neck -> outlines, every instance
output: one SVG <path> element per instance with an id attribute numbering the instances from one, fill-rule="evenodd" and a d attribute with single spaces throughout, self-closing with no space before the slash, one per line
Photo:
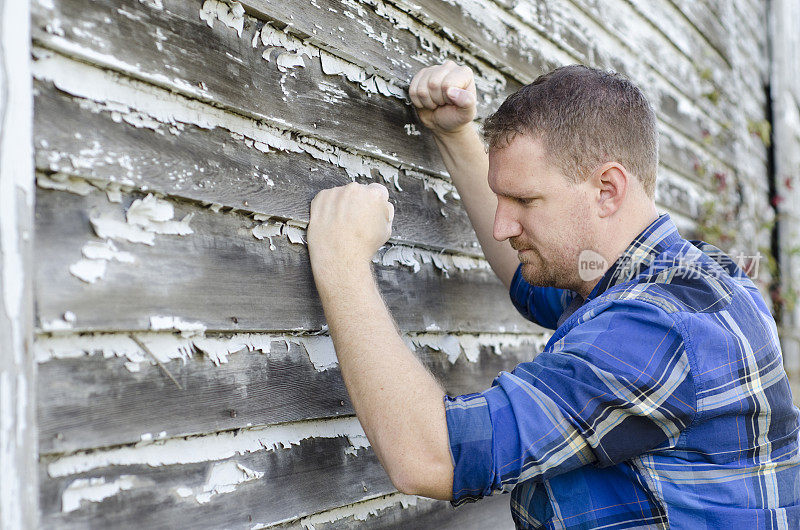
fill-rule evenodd
<path id="1" fill-rule="evenodd" d="M 575 291 L 584 299 L 588 297 L 591 292 L 608 270 L 625 251 L 637 236 L 658 218 L 658 213 L 654 202 L 650 201 L 648 205 L 636 214 L 609 220 L 609 226 L 605 227 L 601 233 L 606 236 L 598 251 L 605 259 L 606 265 L 599 277 L 593 280 L 581 283 Z"/>

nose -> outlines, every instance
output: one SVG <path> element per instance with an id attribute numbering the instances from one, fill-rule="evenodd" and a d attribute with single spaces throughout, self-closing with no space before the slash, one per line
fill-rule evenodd
<path id="1" fill-rule="evenodd" d="M 504 241 L 507 239 L 521 235 L 522 231 L 521 225 L 517 219 L 514 207 L 506 202 L 503 198 L 498 198 L 498 203 L 495 215 L 493 230 L 493 237 L 498 241 Z"/>

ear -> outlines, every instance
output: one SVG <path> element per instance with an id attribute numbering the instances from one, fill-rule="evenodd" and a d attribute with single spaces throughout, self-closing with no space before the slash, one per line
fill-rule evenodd
<path id="1" fill-rule="evenodd" d="M 596 169 L 592 175 L 592 185 L 595 191 L 596 205 L 602 218 L 609 217 L 619 210 L 622 206 L 629 189 L 630 181 L 630 176 L 622 165 L 617 162 L 607 162 Z"/>

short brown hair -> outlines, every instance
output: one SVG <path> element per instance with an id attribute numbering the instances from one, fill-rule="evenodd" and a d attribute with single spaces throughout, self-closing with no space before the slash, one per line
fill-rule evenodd
<path id="1" fill-rule="evenodd" d="M 484 137 L 490 149 L 505 147 L 518 134 L 527 134 L 542 140 L 545 150 L 554 160 L 554 164 L 573 182 L 581 182 L 590 175 L 591 171 L 604 162 L 617 161 L 638 178 L 649 197 L 654 198 L 658 163 L 658 136 L 654 111 L 637 86 L 619 74 L 579 65 L 571 65 L 558 68 L 540 77 L 508 97 L 495 113 L 487 118 L 483 127 Z"/>

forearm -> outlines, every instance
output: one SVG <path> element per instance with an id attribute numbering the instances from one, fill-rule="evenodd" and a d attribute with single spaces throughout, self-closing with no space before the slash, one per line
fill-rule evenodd
<path id="1" fill-rule="evenodd" d="M 519 263 L 516 252 L 511 248 L 508 242 L 499 242 L 493 238 L 494 217 L 497 203 L 496 197 L 489 187 L 487 180 L 489 162 L 483 143 L 474 126 L 471 122 L 455 132 L 447 134 L 443 133 L 434 134 L 434 138 L 446 167 L 459 194 L 485 256 L 501 281 L 508 287 Z"/>
<path id="2" fill-rule="evenodd" d="M 342 375 L 356 413 L 377 456 L 398 487 L 418 494 L 440 499 L 450 499 L 452 490 L 452 467 L 443 401 L 444 391 L 432 375 L 403 342 L 375 284 L 370 263 L 350 268 L 344 274 L 329 270 L 316 282 L 338 358 Z M 424 476 L 428 481 L 417 482 Z"/>

